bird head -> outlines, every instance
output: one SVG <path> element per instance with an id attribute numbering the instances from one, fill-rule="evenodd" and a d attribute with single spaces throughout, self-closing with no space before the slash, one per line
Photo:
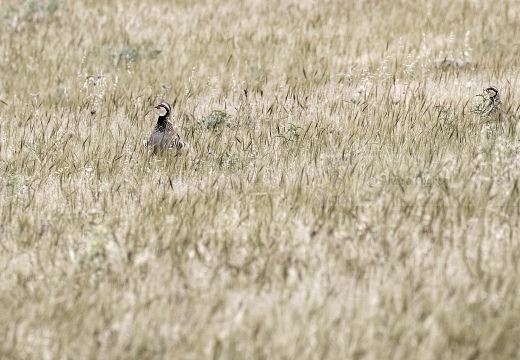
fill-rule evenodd
<path id="1" fill-rule="evenodd" d="M 494 103 L 500 100 L 500 98 L 498 90 L 495 86 L 490 86 L 484 90 L 488 95 L 491 101 L 495 102 Z"/>
<path id="2" fill-rule="evenodd" d="M 163 117 L 168 116 L 171 110 L 170 106 L 166 101 L 162 100 L 155 106 L 155 108 L 159 116 Z"/>

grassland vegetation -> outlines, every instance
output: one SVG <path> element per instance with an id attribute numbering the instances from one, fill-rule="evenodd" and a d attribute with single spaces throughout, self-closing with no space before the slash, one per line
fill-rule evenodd
<path id="1" fill-rule="evenodd" d="M 520 3 L 516 1 L 310 1 L 163 1 L 6 1 L 0 7 L 0 354 L 1 358 L 39 359 L 84 358 L 257 359 L 508 359 L 520 357 L 520 310 L 518 273 L 520 265 L 520 156 L 518 47 Z M 181 154 L 154 156 L 143 145 L 158 119 L 153 108 L 161 98 L 173 105 L 171 121 L 190 148 Z M 503 111 L 483 115 L 484 89 L 492 84 L 500 90 Z"/>

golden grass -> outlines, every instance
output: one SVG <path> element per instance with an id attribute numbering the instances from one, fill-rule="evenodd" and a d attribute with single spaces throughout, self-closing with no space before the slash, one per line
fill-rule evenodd
<path id="1" fill-rule="evenodd" d="M 175 1 L 134 2 L 118 0 L 78 2 L 51 0 L 2 3 L 0 40 L 0 214 L 0 358 L 341 359 L 421 358 L 428 359 L 504 359 L 520 357 L 518 274 L 520 264 L 519 191 L 520 159 L 518 26 L 519 3 L 507 0 L 500 3 L 473 1 L 327 1 Z M 152 156 L 142 145 L 157 120 L 152 108 L 161 97 L 175 105 L 172 118 L 191 149 L 180 156 Z M 501 92 L 504 111 L 489 118 L 473 113 L 483 88 L 494 84 Z"/>

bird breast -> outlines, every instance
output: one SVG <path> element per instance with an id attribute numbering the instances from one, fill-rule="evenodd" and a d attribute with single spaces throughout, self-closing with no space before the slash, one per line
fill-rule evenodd
<path id="1" fill-rule="evenodd" d="M 162 132 L 154 132 L 150 137 L 149 142 L 149 146 L 153 146 L 153 147 L 157 146 L 164 147 L 168 147 L 170 144 L 172 140 L 172 136 L 170 133 Z"/>

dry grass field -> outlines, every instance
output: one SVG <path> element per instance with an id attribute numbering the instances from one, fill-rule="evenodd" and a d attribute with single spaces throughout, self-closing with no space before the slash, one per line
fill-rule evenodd
<path id="1" fill-rule="evenodd" d="M 520 94 L 520 2 L 472 0 L 321 1 L 305 0 L 229 0 L 127 1 L 6 0 L 0 6 L 0 359 L 515 359 L 520 357 Z M 172 121 L 190 149 L 179 154 L 152 155 L 143 145 L 158 119 L 153 107 L 163 98 L 173 104 Z M 492 84 L 501 91 L 502 108 L 492 115 L 479 114 L 484 88 Z"/>

